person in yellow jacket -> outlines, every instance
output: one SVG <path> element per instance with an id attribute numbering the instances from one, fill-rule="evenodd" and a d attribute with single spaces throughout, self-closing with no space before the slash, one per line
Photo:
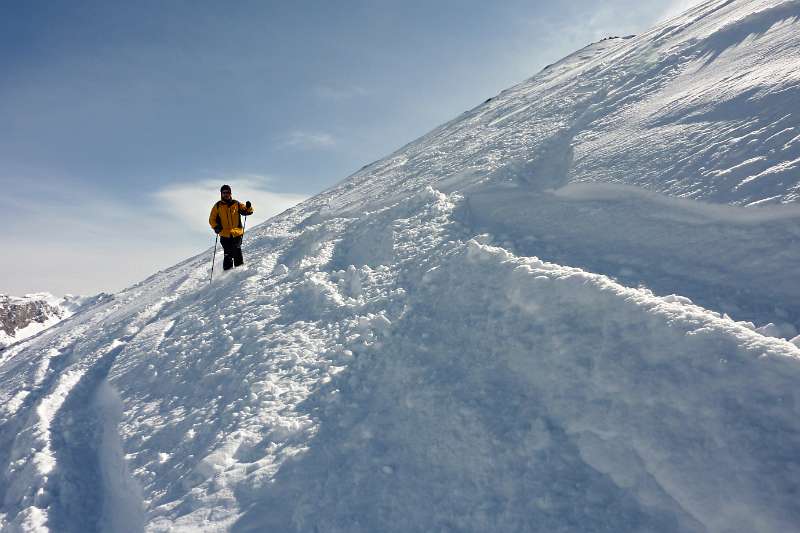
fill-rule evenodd
<path id="1" fill-rule="evenodd" d="M 220 189 L 221 199 L 212 206 L 209 218 L 209 223 L 212 228 L 219 236 L 224 252 L 223 269 L 227 270 L 235 266 L 243 265 L 243 257 L 241 248 L 242 238 L 244 232 L 242 223 L 241 215 L 250 215 L 254 212 L 250 200 L 243 204 L 232 198 L 230 185 L 223 185 Z"/>

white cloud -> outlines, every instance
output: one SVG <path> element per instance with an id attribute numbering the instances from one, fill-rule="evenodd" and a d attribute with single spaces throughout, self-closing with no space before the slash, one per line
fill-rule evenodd
<path id="1" fill-rule="evenodd" d="M 330 134 L 322 132 L 311 132 L 295 131 L 290 133 L 279 146 L 306 149 L 327 148 L 336 145 L 336 139 Z"/>

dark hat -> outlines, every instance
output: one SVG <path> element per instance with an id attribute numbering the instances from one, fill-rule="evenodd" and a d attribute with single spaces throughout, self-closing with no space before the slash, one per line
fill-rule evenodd
<path id="1" fill-rule="evenodd" d="M 226 191 L 231 192 L 231 188 L 229 185 L 225 184 L 221 186 L 220 191 L 221 192 Z"/>

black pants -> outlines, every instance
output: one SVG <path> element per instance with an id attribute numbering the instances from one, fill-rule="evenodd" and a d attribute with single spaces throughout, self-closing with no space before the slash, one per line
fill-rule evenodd
<path id="1" fill-rule="evenodd" d="M 242 238 L 241 236 L 237 237 L 224 237 L 220 236 L 220 242 L 224 250 L 223 269 L 226 270 L 230 269 L 234 266 L 239 266 L 243 264 L 243 257 L 241 248 Z"/>

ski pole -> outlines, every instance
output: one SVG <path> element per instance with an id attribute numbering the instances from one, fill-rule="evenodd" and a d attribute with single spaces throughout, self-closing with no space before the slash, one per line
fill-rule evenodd
<path id="1" fill-rule="evenodd" d="M 217 234 L 215 239 L 214 252 L 212 257 L 211 274 L 209 282 L 210 284 L 213 279 L 213 275 L 215 259 L 216 252 L 218 239 L 219 239 L 219 234 Z"/>
<path id="2" fill-rule="evenodd" d="M 244 222 L 242 226 L 242 238 L 243 238 L 245 230 L 247 218 L 247 215 L 245 215 L 244 218 Z"/>

